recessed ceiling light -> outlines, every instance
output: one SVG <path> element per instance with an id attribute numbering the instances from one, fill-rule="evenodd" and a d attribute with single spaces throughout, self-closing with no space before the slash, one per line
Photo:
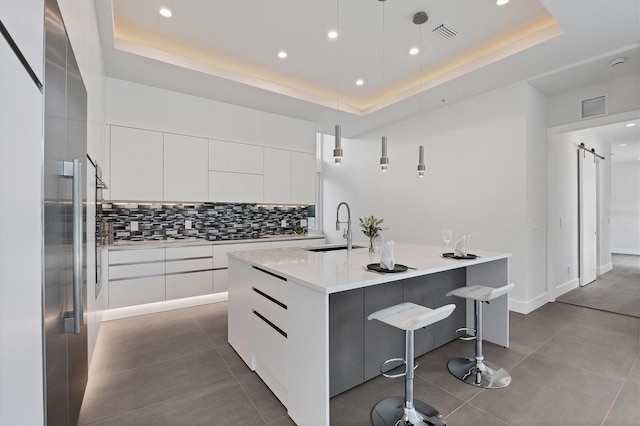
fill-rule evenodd
<path id="1" fill-rule="evenodd" d="M 635 123 L 629 123 L 625 126 L 627 127 L 631 127 L 635 126 Z"/>
<path id="2" fill-rule="evenodd" d="M 279 58 L 283 59 L 287 58 L 288 54 L 284 51 L 279 51 L 277 55 Z"/>
<path id="3" fill-rule="evenodd" d="M 338 35 L 337 31 L 332 31 L 334 30 L 330 31 L 329 30 L 328 37 L 331 39 L 335 39 L 339 36 Z"/>
<path id="4" fill-rule="evenodd" d="M 416 47 L 414 47 L 410 49 L 409 52 L 410 55 L 415 55 L 419 53 L 421 51 Z"/>
<path id="5" fill-rule="evenodd" d="M 172 16 L 172 11 L 167 8 L 161 8 L 159 11 L 159 13 L 163 16 L 168 18 Z"/>
<path id="6" fill-rule="evenodd" d="M 359 80 L 356 80 L 355 84 L 359 86 L 362 86 L 364 83 L 365 82 L 361 79 L 357 79 Z"/>
<path id="7" fill-rule="evenodd" d="M 501 6 L 506 4 L 511 0 L 497 0 L 496 3 L 496 5 Z"/>
<path id="8" fill-rule="evenodd" d="M 626 144 L 621 144 L 618 146 L 622 147 L 626 146 Z"/>

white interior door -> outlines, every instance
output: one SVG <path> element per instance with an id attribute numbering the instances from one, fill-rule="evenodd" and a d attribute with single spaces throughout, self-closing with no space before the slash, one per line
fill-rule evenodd
<path id="1" fill-rule="evenodd" d="M 584 286 L 596 280 L 597 256 L 597 161 L 596 156 L 578 149 L 579 177 L 579 238 L 580 286 Z"/>

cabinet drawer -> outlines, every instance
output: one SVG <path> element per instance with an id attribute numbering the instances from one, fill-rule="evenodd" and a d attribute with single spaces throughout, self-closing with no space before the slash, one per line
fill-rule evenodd
<path id="1" fill-rule="evenodd" d="M 148 263 L 129 265 L 125 265 L 109 266 L 109 280 L 127 278 L 142 277 L 156 275 L 164 275 L 165 271 L 165 262 L 159 263 Z"/>
<path id="2" fill-rule="evenodd" d="M 254 348 L 255 370 L 262 379 L 286 407 L 287 403 L 287 371 L 286 367 L 287 363 L 287 339 L 256 315 L 253 313 L 252 325 Z"/>
<path id="3" fill-rule="evenodd" d="M 166 272 L 167 274 L 179 272 L 197 271 L 210 270 L 213 266 L 213 262 L 211 257 L 208 258 L 172 261 L 166 261 Z"/>
<path id="4" fill-rule="evenodd" d="M 229 277 L 229 269 L 222 269 L 218 270 L 213 270 L 213 293 L 219 293 L 228 291 L 229 283 L 228 285 Z"/>
<path id="5" fill-rule="evenodd" d="M 182 247 L 170 248 L 166 248 L 166 260 L 180 259 L 184 259 L 206 257 L 213 257 L 213 250 L 211 245 L 205 245 L 203 246 Z"/>
<path id="6" fill-rule="evenodd" d="M 157 249 L 129 250 L 109 251 L 109 265 L 156 261 L 164 261 L 165 257 L 165 248 L 159 248 Z"/>
<path id="7" fill-rule="evenodd" d="M 287 282 L 285 278 L 281 278 L 274 274 L 256 267 L 253 267 L 254 274 L 253 287 L 254 287 L 267 295 L 275 299 L 279 302 L 285 305 L 288 305 L 287 288 Z"/>
<path id="8" fill-rule="evenodd" d="M 165 279 L 163 275 L 160 277 L 151 277 L 109 282 L 109 309 L 162 301 L 165 300 Z"/>
<path id="9" fill-rule="evenodd" d="M 204 272 L 198 272 L 170 275 L 166 276 L 166 299 L 168 300 L 203 295 L 212 293 L 213 287 L 213 278 L 212 271 L 206 271 Z"/>
<path id="10" fill-rule="evenodd" d="M 252 309 L 257 312 L 284 332 L 287 333 L 287 312 L 286 308 L 279 304 L 267 295 L 256 288 L 252 288 Z"/>

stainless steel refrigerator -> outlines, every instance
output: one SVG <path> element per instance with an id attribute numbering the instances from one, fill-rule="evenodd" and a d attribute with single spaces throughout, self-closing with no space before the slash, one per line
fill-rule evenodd
<path id="1" fill-rule="evenodd" d="M 84 309 L 86 302 L 87 273 L 85 264 L 86 246 L 86 206 L 87 134 L 87 95 L 72 48 L 70 44 L 56 0 L 46 0 L 45 15 L 44 138 L 44 297 L 46 421 L 48 425 L 72 425 L 77 423 L 88 375 L 87 343 L 87 331 L 84 319 Z"/>

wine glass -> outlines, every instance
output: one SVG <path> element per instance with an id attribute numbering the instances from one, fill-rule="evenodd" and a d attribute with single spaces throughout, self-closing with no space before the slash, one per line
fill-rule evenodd
<path id="1" fill-rule="evenodd" d="M 443 229 L 442 232 L 442 238 L 445 243 L 446 243 L 447 247 L 447 249 L 449 248 L 449 244 L 452 239 L 452 233 L 451 229 Z"/>

